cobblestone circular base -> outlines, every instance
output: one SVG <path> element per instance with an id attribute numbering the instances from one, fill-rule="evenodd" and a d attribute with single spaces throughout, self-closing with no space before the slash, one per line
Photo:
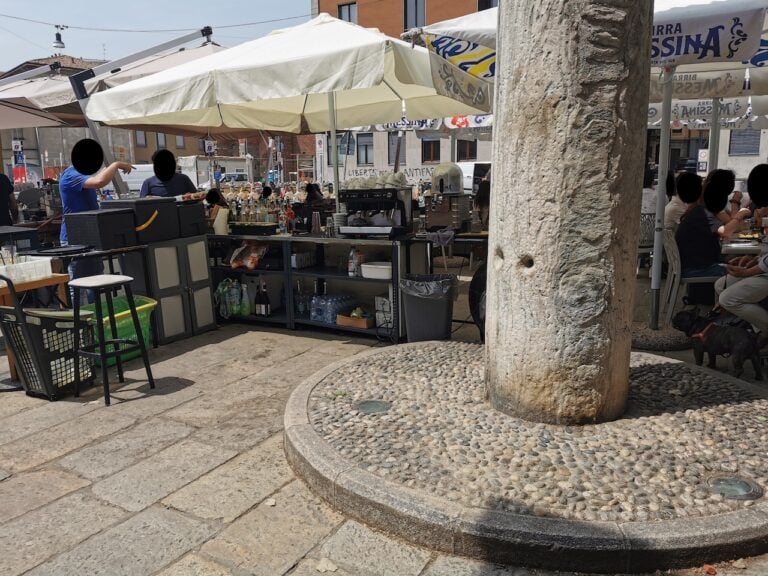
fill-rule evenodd
<path id="1" fill-rule="evenodd" d="M 647 322 L 634 322 L 632 326 L 632 345 L 633 349 L 647 351 L 673 351 L 690 349 L 692 347 L 690 338 L 683 333 L 670 327 L 664 327 L 657 330 L 653 330 L 648 326 Z"/>
<path id="2" fill-rule="evenodd" d="M 286 451 L 298 474 L 343 512 L 423 545 L 495 561 L 567 569 L 577 566 L 604 572 L 642 571 L 695 564 L 768 550 L 768 502 L 727 500 L 709 489 L 708 480 L 727 473 L 745 477 L 768 489 L 768 398 L 761 388 L 692 365 L 641 353 L 633 353 L 628 408 L 620 421 L 580 427 L 556 426 L 530 422 L 494 411 L 485 400 L 482 346 L 472 344 L 443 342 L 413 344 L 373 351 L 325 369 L 296 389 L 286 409 Z M 358 401 L 382 400 L 391 404 L 387 412 L 368 414 L 356 410 Z"/>

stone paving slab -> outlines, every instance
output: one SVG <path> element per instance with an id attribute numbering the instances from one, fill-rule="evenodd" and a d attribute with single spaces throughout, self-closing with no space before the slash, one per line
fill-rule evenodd
<path id="1" fill-rule="evenodd" d="M 199 545 L 214 533 L 214 528 L 208 524 L 191 518 L 178 512 L 157 507 L 152 507 L 93 537 L 31 571 L 28 576 L 135 576 L 152 574 Z"/>
<path id="2" fill-rule="evenodd" d="M 257 576 L 273 576 L 282 575 L 290 569 L 321 540 L 342 522 L 343 518 L 311 494 L 300 482 L 294 481 L 274 496 L 275 506 L 262 504 L 233 523 L 201 548 L 201 552 L 221 563 Z"/>
<path id="3" fill-rule="evenodd" d="M 64 495 L 88 485 L 88 481 L 64 471 L 51 469 L 18 474 L 0 483 L 0 523 L 4 522 L 40 507 Z"/>
<path id="4" fill-rule="evenodd" d="M 99 500 L 82 491 L 65 497 L 5 524 L 0 529 L 0 576 L 14 576 L 31 569 L 52 556 L 66 551 L 92 535 L 97 533 L 122 519 L 126 513 Z"/>
<path id="5" fill-rule="evenodd" d="M 7 444 L 19 439 L 65 422 L 94 410 L 98 406 L 84 402 L 73 402 L 65 400 L 57 402 L 50 402 L 43 400 L 38 400 L 39 404 L 35 407 L 14 414 L 8 417 L 3 417 L 0 421 L 0 445 Z M 3 401 L 8 394 L 12 398 L 17 392 L 3 393 Z"/>
<path id="6" fill-rule="evenodd" d="M 328 558 L 335 564 L 360 576 L 389 576 L 395 574 L 399 576 L 419 576 L 430 558 L 430 552 L 396 541 L 355 521 L 348 521 L 320 547 L 319 556 Z"/>
<path id="7" fill-rule="evenodd" d="M 285 460 L 282 434 L 272 437 L 255 448 L 236 457 L 176 492 L 162 502 L 167 505 L 205 519 L 219 519 L 225 522 L 230 522 L 293 479 L 293 473 Z"/>
<path id="8" fill-rule="evenodd" d="M 335 570 L 328 570 L 323 568 L 322 559 L 318 560 L 309 558 L 300 562 L 295 569 L 289 572 L 289 576 L 318 576 L 322 572 L 319 570 L 325 570 L 323 573 L 329 576 L 357 576 L 357 572 L 351 573 L 337 566 Z"/>
<path id="9" fill-rule="evenodd" d="M 111 396 L 113 401 L 112 408 L 116 413 L 140 419 L 146 419 L 171 409 L 183 403 L 201 396 L 203 392 L 200 388 L 193 387 L 194 382 L 188 379 L 165 377 L 156 377 L 156 388 L 151 390 L 145 380 L 140 380 L 131 388 L 127 387 L 113 392 Z"/>
<path id="10" fill-rule="evenodd" d="M 93 485 L 92 489 L 94 494 L 103 499 L 130 511 L 137 512 L 170 494 L 236 455 L 236 452 L 213 447 L 190 440 L 185 440 L 167 448 L 128 468 Z"/>
<path id="11" fill-rule="evenodd" d="M 159 576 L 231 576 L 234 574 L 229 569 L 209 559 L 203 557 L 195 553 L 191 553 L 156 575 Z"/>
<path id="12" fill-rule="evenodd" d="M 97 410 L 78 417 L 0 447 L 0 465 L 13 472 L 26 470 L 59 457 L 84 446 L 93 441 L 128 427 L 134 423 L 134 419 L 112 413 L 108 410 Z"/>
<path id="13" fill-rule="evenodd" d="M 239 451 L 244 451 L 258 444 L 270 436 L 282 430 L 283 426 L 282 410 L 283 406 L 283 400 L 272 398 L 261 398 L 248 401 L 242 403 L 241 408 L 228 414 L 219 420 L 216 425 L 203 428 L 194 434 L 193 438 L 201 442 L 216 446 L 220 446 Z"/>
<path id="14" fill-rule="evenodd" d="M 38 407 L 47 402 L 44 400 L 28 396 L 22 391 L 16 391 L 12 392 L 4 392 L 0 393 L 0 419 L 3 420 L 13 415 L 29 409 Z"/>
<path id="15" fill-rule="evenodd" d="M 86 447 L 70 454 L 59 461 L 56 465 L 72 471 L 85 478 L 96 480 L 109 476 L 132 465 L 140 460 L 150 456 L 181 440 L 193 432 L 194 428 L 184 424 L 158 418 L 144 422 L 115 435 L 104 441 Z"/>

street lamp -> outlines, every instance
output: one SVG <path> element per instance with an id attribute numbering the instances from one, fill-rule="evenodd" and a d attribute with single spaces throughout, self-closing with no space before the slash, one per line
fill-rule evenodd
<path id="1" fill-rule="evenodd" d="M 54 49 L 64 49 L 65 45 L 62 39 L 61 31 L 67 27 L 63 25 L 54 25 L 57 31 L 55 34 L 55 39 L 52 45 Z"/>

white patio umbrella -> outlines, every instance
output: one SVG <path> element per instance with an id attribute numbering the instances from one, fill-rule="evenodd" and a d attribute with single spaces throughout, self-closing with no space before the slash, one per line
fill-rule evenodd
<path id="1" fill-rule="evenodd" d="M 401 118 L 418 119 L 461 114 L 478 114 L 480 110 L 438 94 L 432 83 L 427 50 L 412 50 L 410 45 L 381 33 L 322 14 L 307 23 L 273 32 L 269 35 L 94 95 L 89 102 L 87 113 L 92 119 L 111 125 L 178 126 L 201 129 L 220 127 L 315 133 L 376 123 L 394 122 Z M 332 136 L 333 156 L 337 157 L 335 150 L 336 138 Z M 338 191 L 338 176 L 335 168 L 334 185 Z"/>

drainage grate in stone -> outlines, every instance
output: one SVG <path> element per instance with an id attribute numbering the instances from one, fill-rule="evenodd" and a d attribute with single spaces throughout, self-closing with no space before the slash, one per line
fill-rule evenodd
<path id="1" fill-rule="evenodd" d="M 710 478 L 708 482 L 711 491 L 722 496 L 726 499 L 737 500 L 753 500 L 759 498 L 763 495 L 763 489 L 753 481 L 744 477 L 732 476 L 719 476 Z"/>
<path id="2" fill-rule="evenodd" d="M 390 408 L 392 403 L 382 400 L 364 400 L 357 403 L 354 408 L 360 412 L 367 414 L 386 413 Z"/>

